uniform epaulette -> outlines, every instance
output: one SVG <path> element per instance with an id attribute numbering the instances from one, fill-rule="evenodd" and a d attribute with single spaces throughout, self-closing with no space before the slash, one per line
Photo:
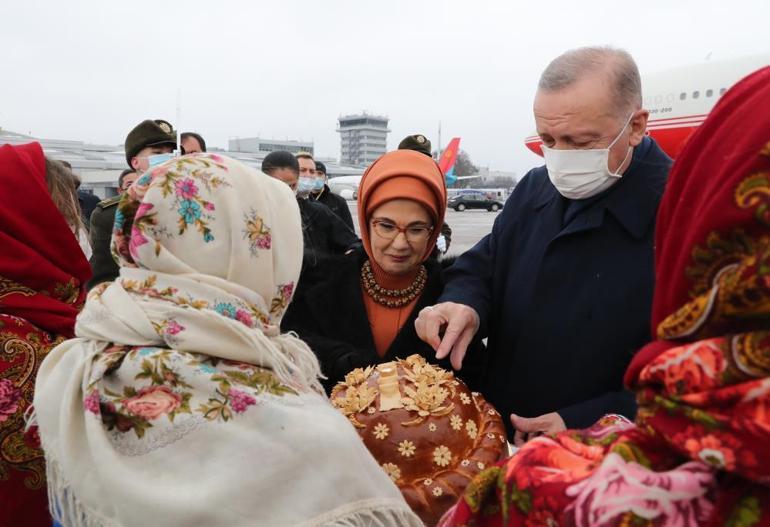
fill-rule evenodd
<path id="1" fill-rule="evenodd" d="M 103 200 L 98 203 L 98 206 L 102 208 L 102 209 L 118 204 L 121 198 L 120 194 L 117 195 L 109 198 L 107 198 Z"/>

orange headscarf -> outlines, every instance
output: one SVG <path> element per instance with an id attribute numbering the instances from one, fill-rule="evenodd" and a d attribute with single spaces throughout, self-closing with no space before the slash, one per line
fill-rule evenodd
<path id="1" fill-rule="evenodd" d="M 424 262 L 432 252 L 444 220 L 447 193 L 444 178 L 435 161 L 418 151 L 398 150 L 383 155 L 369 167 L 362 178 L 359 188 L 358 213 L 361 236 L 364 248 L 369 258 L 375 278 L 380 286 L 390 289 L 400 289 L 408 286 L 414 276 L 398 277 L 389 276 L 377 264 L 373 257 L 369 232 L 369 220 L 373 211 L 386 202 L 396 199 L 409 199 L 421 204 L 432 217 L 434 227 L 422 258 Z M 399 309 L 380 306 L 364 292 L 364 301 L 377 352 L 383 357 L 416 305 L 417 299 Z"/>
<path id="2" fill-rule="evenodd" d="M 363 245 L 370 259 L 374 265 L 369 236 L 369 220 L 372 212 L 384 203 L 396 199 L 409 199 L 422 204 L 434 220 L 434 229 L 423 256 L 423 261 L 430 256 L 444 220 L 447 198 L 447 194 L 444 177 L 435 161 L 424 154 L 408 150 L 398 150 L 387 153 L 376 160 L 365 172 L 360 182 L 358 202 L 358 218 Z"/>

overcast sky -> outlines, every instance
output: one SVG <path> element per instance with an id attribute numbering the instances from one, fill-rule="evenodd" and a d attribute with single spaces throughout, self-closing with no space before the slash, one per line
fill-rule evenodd
<path id="1" fill-rule="evenodd" d="M 442 142 L 461 135 L 462 145 L 477 165 L 521 173 L 541 162 L 522 145 L 534 127 L 531 108 L 537 77 L 550 60 L 568 48 L 608 43 L 631 51 L 643 73 L 699 62 L 770 52 L 768 0 L 651 0 L 639 2 L 599 1 L 445 1 L 357 0 L 199 1 L 133 0 L 126 2 L 73 0 L 55 1 L 17 0 L 0 4 L 0 127 L 40 137 L 120 144 L 132 127 L 144 118 L 176 119 L 177 90 L 181 90 L 182 129 L 199 131 L 211 145 L 226 147 L 228 138 L 258 136 L 266 138 L 314 140 L 318 155 L 339 157 L 338 115 L 363 111 L 390 116 L 389 148 L 394 148 L 403 136 L 421 131 L 436 143 L 439 120 L 442 124 Z"/>

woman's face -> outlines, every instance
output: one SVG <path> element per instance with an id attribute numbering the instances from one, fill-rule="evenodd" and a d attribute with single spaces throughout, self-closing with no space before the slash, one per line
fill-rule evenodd
<path id="1" fill-rule="evenodd" d="M 389 274 L 396 276 L 408 274 L 421 264 L 434 226 L 431 217 L 424 207 L 415 201 L 404 199 L 399 199 L 387 202 L 374 210 L 369 219 L 369 234 L 373 258 L 380 268 Z"/>

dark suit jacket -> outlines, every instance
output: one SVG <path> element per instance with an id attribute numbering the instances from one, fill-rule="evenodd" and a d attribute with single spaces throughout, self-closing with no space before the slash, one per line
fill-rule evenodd
<path id="1" fill-rule="evenodd" d="M 461 257 L 449 271 L 447 286 L 440 300 L 462 303 L 474 307 L 481 319 L 480 335 L 488 338 L 488 360 L 481 391 L 504 416 L 514 412 L 527 418 L 557 411 L 569 427 L 586 427 L 606 413 L 621 413 L 633 419 L 636 408 L 632 394 L 623 390 L 623 374 L 634 353 L 651 338 L 650 317 L 654 283 L 653 249 L 655 218 L 671 162 L 650 137 L 635 148 L 631 165 L 619 183 L 594 199 L 573 202 L 562 197 L 550 181 L 545 166 L 531 170 L 518 184 L 494 224 L 492 232 Z"/>

